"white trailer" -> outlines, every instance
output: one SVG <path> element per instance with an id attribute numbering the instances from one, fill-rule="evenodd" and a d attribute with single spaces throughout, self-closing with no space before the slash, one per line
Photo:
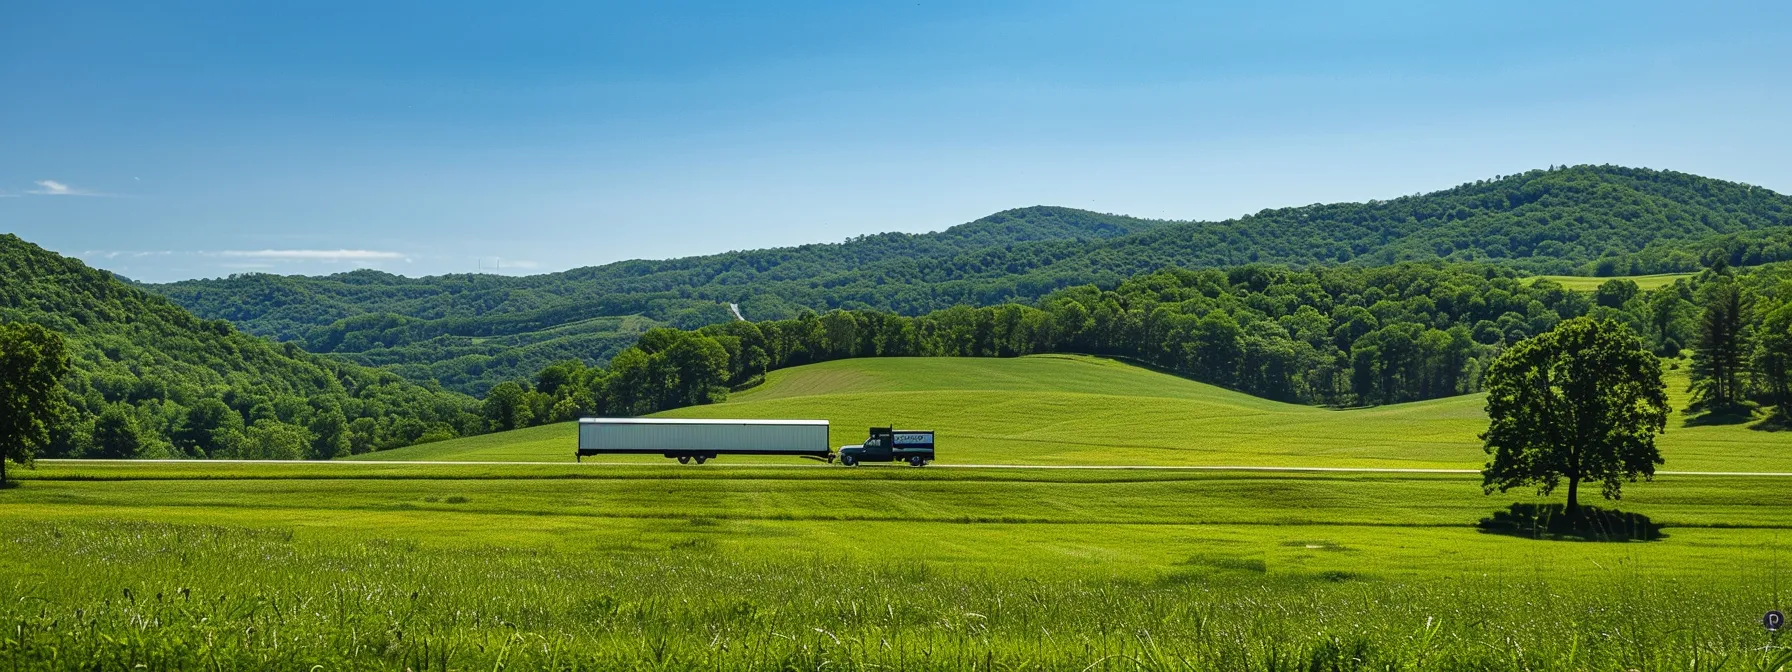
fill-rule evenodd
<path id="1" fill-rule="evenodd" d="M 649 454 L 678 459 L 682 463 L 696 462 L 700 464 L 721 455 L 793 455 L 832 460 L 834 454 L 828 440 L 829 423 L 825 420 L 668 419 L 650 418 L 581 418 L 579 425 L 577 457 L 607 454 Z"/>

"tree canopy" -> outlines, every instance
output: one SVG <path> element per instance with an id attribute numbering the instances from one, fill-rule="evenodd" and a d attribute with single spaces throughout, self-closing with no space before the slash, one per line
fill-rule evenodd
<path id="1" fill-rule="evenodd" d="M 413 383 L 396 374 L 329 359 L 236 331 L 228 321 L 199 319 L 166 299 L 9 235 L 0 235 L 0 323 L 56 332 L 65 346 L 70 369 L 61 379 L 57 400 L 69 409 L 50 426 L 48 440 L 38 445 L 50 456 L 175 457 L 272 457 L 289 455 L 295 438 L 304 446 L 293 457 L 325 457 L 342 452 L 343 446 L 388 447 L 488 430 L 473 399 L 426 384 Z M 357 431 L 352 421 L 369 418 Z"/>
<path id="2" fill-rule="evenodd" d="M 1581 482 L 1600 483 L 1604 497 L 1618 499 L 1623 481 L 1652 477 L 1655 466 L 1663 462 L 1653 438 L 1664 430 L 1669 409 L 1660 363 L 1628 328 L 1612 320 L 1577 318 L 1565 321 L 1549 332 L 1518 343 L 1495 359 L 1486 376 L 1489 428 L 1483 437 L 1490 459 L 1483 473 L 1487 493 L 1533 484 L 1546 495 L 1565 479 L 1568 487 L 1567 509 L 1571 516 L 1578 511 L 1578 487 Z"/>
<path id="3" fill-rule="evenodd" d="M 0 484 L 6 483 L 6 462 L 30 465 L 37 451 L 49 444 L 51 427 L 64 412 L 60 384 L 69 369 L 69 361 L 62 338 L 37 324 L 0 324 Z"/>

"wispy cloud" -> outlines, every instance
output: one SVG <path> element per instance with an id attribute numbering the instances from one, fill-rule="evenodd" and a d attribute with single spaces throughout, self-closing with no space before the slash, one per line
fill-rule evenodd
<path id="1" fill-rule="evenodd" d="M 407 255 L 397 252 L 369 250 L 346 249 L 330 250 L 308 249 L 264 249 L 262 250 L 228 250 L 220 252 L 220 256 L 243 258 L 275 260 L 310 261 L 366 261 L 403 259 Z"/>
<path id="2" fill-rule="evenodd" d="M 156 256 L 169 256 L 175 253 L 171 250 L 148 251 L 116 250 L 84 250 L 75 256 L 83 258 L 96 258 L 115 259 L 120 257 L 133 258 L 140 258 Z"/>
<path id="3" fill-rule="evenodd" d="M 38 189 L 28 190 L 26 194 L 50 196 L 109 196 L 107 194 L 75 187 L 59 181 L 46 179 L 35 181 Z"/>

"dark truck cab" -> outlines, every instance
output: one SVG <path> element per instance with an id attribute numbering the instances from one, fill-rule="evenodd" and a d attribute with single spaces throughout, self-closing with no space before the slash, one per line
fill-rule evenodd
<path id="1" fill-rule="evenodd" d="M 843 446 L 838 451 L 839 461 L 846 466 L 855 466 L 861 462 L 906 462 L 912 466 L 919 467 L 934 460 L 934 432 L 930 430 L 897 430 L 890 427 L 872 427 L 864 444 Z"/>

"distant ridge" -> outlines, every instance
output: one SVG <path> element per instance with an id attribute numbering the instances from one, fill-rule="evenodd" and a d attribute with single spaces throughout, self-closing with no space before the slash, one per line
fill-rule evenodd
<path id="1" fill-rule="evenodd" d="M 1535 273 L 1602 275 L 1691 271 L 1718 256 L 1739 267 L 1792 258 L 1792 198 L 1759 187 L 1676 172 L 1608 166 L 1576 166 L 1531 171 L 1388 200 L 1278 208 L 1219 222 L 1149 220 L 1045 205 L 1008 210 L 931 234 L 883 233 L 829 243 L 663 260 L 636 260 L 532 276 L 453 275 L 413 278 L 366 270 L 320 277 L 253 274 L 148 286 L 205 317 L 230 320 L 242 329 L 364 364 L 391 366 L 421 380 L 431 376 L 471 392 L 551 356 L 573 356 L 600 362 L 643 329 L 659 324 L 689 327 L 735 319 L 728 302 L 755 319 L 785 319 L 806 310 L 867 307 L 914 315 L 959 304 L 984 305 L 1033 300 L 1060 288 L 1091 283 L 1109 286 L 1138 273 L 1165 267 L 1227 267 L 1253 263 L 1378 265 L 1417 260 L 1492 262 Z"/>

